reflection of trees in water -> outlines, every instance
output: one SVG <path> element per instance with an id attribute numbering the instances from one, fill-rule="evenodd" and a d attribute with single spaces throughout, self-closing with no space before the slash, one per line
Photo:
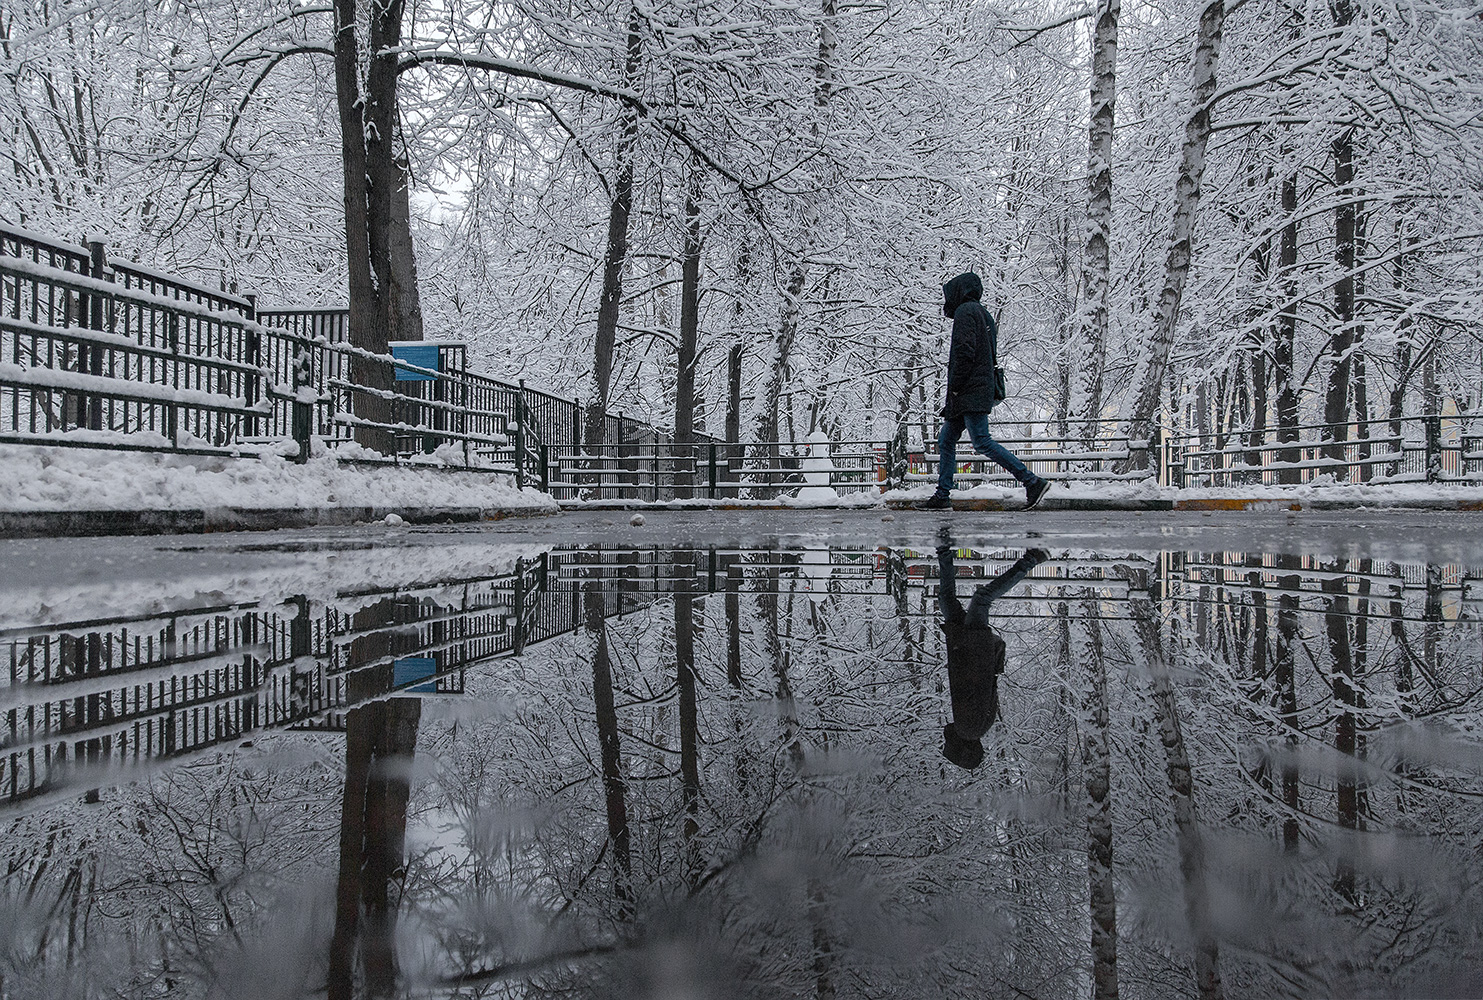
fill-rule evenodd
<path id="1" fill-rule="evenodd" d="M 1206 573 L 1176 622 L 1200 671 L 1216 673 L 1194 708 L 1205 727 L 1210 789 L 1233 806 L 1225 836 L 1251 835 L 1222 875 L 1239 914 L 1266 913 L 1267 920 L 1249 919 L 1234 943 L 1285 972 L 1296 991 L 1393 991 L 1409 981 L 1423 994 L 1443 980 L 1426 978 L 1444 968 L 1474 984 L 1478 978 L 1454 946 L 1461 927 L 1477 917 L 1472 907 L 1454 908 L 1449 880 L 1474 867 L 1451 831 L 1478 824 L 1476 746 L 1457 725 L 1475 712 L 1480 685 L 1477 617 L 1438 629 L 1445 577 L 1433 567 L 1391 565 L 1368 559 L 1318 561 L 1285 556 L 1266 560 L 1246 558 L 1241 576 Z M 1231 731 L 1219 675 L 1224 668 L 1247 698 L 1241 730 Z M 1290 861 L 1279 865 L 1261 847 L 1270 822 Z M 1241 957 L 1233 960 L 1245 981 L 1270 971 Z M 1224 773 L 1235 750 L 1258 762 L 1238 772 Z M 1223 667 L 1222 641 L 1247 651 Z M 1425 639 L 1446 632 L 1442 642 L 1428 650 Z M 1401 855 L 1416 859 L 1416 868 L 1394 863 Z M 1412 757 L 1418 752 L 1428 762 L 1418 770 Z"/>
<path id="2" fill-rule="evenodd" d="M 36 934 L 4 970 L 13 992 L 55 974 L 164 983 L 189 996 L 269 953 L 285 979 L 387 993 L 394 962 L 404 983 L 461 978 L 465 990 L 651 996 L 667 985 L 724 995 L 1084 995 L 1105 987 L 1113 956 L 1120 996 L 1424 990 L 1429 964 L 1460 966 L 1477 908 L 1457 893 L 1478 876 L 1476 747 L 1445 730 L 1476 711 L 1478 624 L 1447 619 L 1449 570 L 1289 559 L 1168 559 L 1089 557 L 1050 564 L 995 606 L 995 626 L 1009 643 L 1000 723 L 987 733 L 985 765 L 971 774 L 944 766 L 938 748 L 948 701 L 936 615 L 915 554 L 882 552 L 879 586 L 863 595 L 834 584 L 822 602 L 794 592 L 788 553 L 717 555 L 714 594 L 701 585 L 713 557 L 701 550 L 665 556 L 673 592 L 613 619 L 615 585 L 588 575 L 552 599 L 576 603 L 584 629 L 479 668 L 464 703 L 431 703 L 398 724 L 399 700 L 363 704 L 346 718 L 346 735 L 273 736 L 278 744 L 324 747 L 351 780 L 329 786 L 323 761 L 262 768 L 249 755 L 195 763 L 103 797 L 94 812 L 13 819 L 3 848 Z M 609 579 L 632 591 L 643 572 L 616 558 Z M 376 762 L 410 757 L 415 732 L 418 777 Z M 319 901 L 285 916 L 283 901 L 307 890 Z M 360 951 L 342 940 L 352 900 Z M 1384 581 L 1399 570 L 1416 585 L 1398 591 Z M 403 619 L 395 601 L 362 611 Z M 1104 870 L 1087 860 L 1105 834 Z M 121 955 L 102 969 L 78 956 Z M 397 817 L 406 818 L 404 875 Z"/>
<path id="3" fill-rule="evenodd" d="M 329 1000 L 350 1000 L 353 996 L 390 997 L 397 991 L 396 917 L 404 868 L 405 838 L 412 765 L 422 710 L 419 698 L 382 698 L 394 685 L 392 655 L 417 648 L 417 635 L 384 628 L 420 618 L 418 603 L 389 598 L 357 611 L 351 618 L 355 634 L 344 657 L 350 708 L 345 717 L 345 764 L 334 929 L 329 948 L 327 980 Z"/>

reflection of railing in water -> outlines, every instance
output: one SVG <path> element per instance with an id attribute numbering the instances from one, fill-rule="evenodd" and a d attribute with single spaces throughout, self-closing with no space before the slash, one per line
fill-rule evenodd
<path id="1" fill-rule="evenodd" d="M 429 659 L 431 668 L 379 692 L 460 693 L 466 667 L 574 629 L 582 619 L 563 602 L 546 601 L 544 560 L 519 561 L 511 575 L 450 581 L 422 590 L 384 592 L 388 616 L 404 620 L 356 629 L 357 613 L 330 606 L 311 618 L 309 600 L 298 596 L 278 605 L 244 605 L 191 609 L 175 614 L 11 630 L 0 634 L 9 656 L 8 682 L 0 691 L 0 796 L 15 802 L 52 789 L 75 765 L 117 763 L 196 753 L 266 728 L 337 728 L 353 701 L 346 685 L 347 674 L 387 667 L 409 658 Z M 353 642 L 396 650 L 349 665 L 347 654 Z M 363 609 L 377 594 L 342 595 L 345 601 Z M 449 588 L 457 588 L 457 603 L 444 603 Z"/>
<path id="2" fill-rule="evenodd" d="M 347 675 L 382 669 L 388 679 L 370 698 L 398 692 L 452 694 L 461 692 L 467 667 L 583 627 L 585 582 L 600 581 L 604 616 L 622 616 L 680 588 L 693 595 L 798 591 L 843 596 L 899 596 L 910 589 L 935 595 L 937 564 L 930 552 L 899 549 L 594 549 L 554 550 L 535 560 L 520 560 L 513 574 L 453 580 L 418 589 L 348 593 L 312 617 L 308 600 L 296 597 L 278 605 L 225 605 L 136 618 L 86 621 L 0 633 L 8 654 L 8 683 L 0 689 L 0 796 L 15 802 L 52 789 L 73 766 L 187 755 L 272 727 L 341 729 L 345 711 L 364 697 L 350 695 Z M 1366 581 L 1375 602 L 1402 599 L 1400 614 L 1386 610 L 1387 620 L 1411 623 L 1449 617 L 1477 619 L 1479 567 L 1323 562 L 1304 558 L 1280 568 L 1269 558 L 1171 553 L 1164 563 L 1172 606 L 1214 603 L 1201 593 L 1225 590 L 1228 602 L 1253 589 L 1280 593 L 1293 576 L 1305 600 L 1328 598 L 1324 583 Z M 1037 614 L 1033 602 L 1089 598 L 1109 604 L 1108 614 L 1158 581 L 1159 561 L 1147 554 L 1047 560 L 1030 573 L 1024 589 L 1000 599 L 1001 615 Z M 1019 549 L 977 553 L 961 549 L 957 567 L 963 583 L 992 578 L 1016 560 Z M 1417 612 L 1416 598 L 1422 594 L 1432 610 Z M 396 669 L 420 662 L 398 682 Z"/>

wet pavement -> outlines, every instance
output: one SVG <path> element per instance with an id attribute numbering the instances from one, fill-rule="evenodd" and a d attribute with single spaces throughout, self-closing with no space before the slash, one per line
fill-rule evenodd
<path id="1" fill-rule="evenodd" d="M 937 514 L 877 511 L 649 513 L 641 526 L 615 511 L 442 529 L 386 526 L 179 537 L 0 541 L 0 819 L 6 874 L 0 901 L 0 997 L 193 996 L 1074 997 L 1115 981 L 1121 996 L 1483 996 L 1483 745 L 1483 518 L 1422 512 Z"/>

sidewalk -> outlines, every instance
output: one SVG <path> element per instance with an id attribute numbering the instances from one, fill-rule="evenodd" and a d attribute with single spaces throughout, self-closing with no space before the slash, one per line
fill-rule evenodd
<path id="1" fill-rule="evenodd" d="M 881 494 L 860 492 L 837 495 L 827 487 L 805 487 L 806 495 L 763 500 L 723 498 L 652 502 L 636 500 L 558 501 L 533 489 L 517 490 L 504 475 L 445 466 L 435 461 L 390 466 L 340 460 L 331 454 L 318 455 L 301 465 L 277 456 L 243 459 L 42 446 L 0 445 L 0 538 L 185 533 L 384 523 L 473 523 L 578 510 L 696 511 L 819 510 L 874 512 L 906 509 L 932 493 L 929 483 Z M 1243 511 L 1396 509 L 1483 512 L 1483 484 L 1314 485 L 1213 490 L 1177 489 L 1142 483 L 1056 483 L 1036 511 Z M 983 485 L 953 494 L 955 511 L 1008 512 L 1023 510 L 1023 491 L 1013 486 Z"/>
<path id="2" fill-rule="evenodd" d="M 1313 484 L 1291 487 L 1268 486 L 1233 489 L 1181 489 L 1144 483 L 1088 484 L 1067 485 L 1058 482 L 1035 509 L 1039 511 L 1239 511 L 1400 509 L 1442 511 L 1483 511 L 1483 485 L 1435 484 L 1357 485 Z M 637 500 L 560 501 L 562 510 L 783 510 L 912 509 L 915 503 L 932 495 L 932 487 L 926 485 L 879 494 L 858 492 L 831 499 L 799 499 L 787 496 L 771 500 L 707 499 L 656 502 Z M 1008 512 L 1024 510 L 1024 492 L 1017 487 L 983 486 L 953 493 L 953 510 Z"/>

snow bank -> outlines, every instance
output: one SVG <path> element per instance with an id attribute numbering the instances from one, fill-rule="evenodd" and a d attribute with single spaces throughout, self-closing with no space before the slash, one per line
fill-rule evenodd
<path id="1" fill-rule="evenodd" d="M 373 466 L 343 462 L 331 453 L 317 455 L 301 466 L 271 453 L 258 459 L 125 452 L 47 446 L 0 446 L 0 510 L 18 512 L 100 510 L 154 510 L 327 508 L 357 506 L 392 507 L 462 507 L 530 511 L 554 511 L 558 507 L 550 497 L 533 489 L 517 490 L 507 476 L 424 464 L 413 466 Z"/>
<path id="2" fill-rule="evenodd" d="M 1147 501 L 1152 500 L 1184 501 L 1195 500 L 1265 500 L 1302 503 L 1327 502 L 1382 507 L 1391 505 L 1424 502 L 1481 500 L 1483 493 L 1476 485 L 1457 483 L 1339 484 L 1325 478 L 1315 482 L 1289 486 L 1261 485 L 1212 488 L 1181 488 L 1158 485 L 1149 480 L 1067 482 L 1055 480 L 1045 500 Z M 970 489 L 953 491 L 954 500 L 982 500 L 1023 501 L 1023 487 L 1013 483 L 982 483 Z M 930 496 L 936 487 L 930 483 L 920 483 L 890 491 L 879 499 L 890 502 L 912 501 Z"/>

